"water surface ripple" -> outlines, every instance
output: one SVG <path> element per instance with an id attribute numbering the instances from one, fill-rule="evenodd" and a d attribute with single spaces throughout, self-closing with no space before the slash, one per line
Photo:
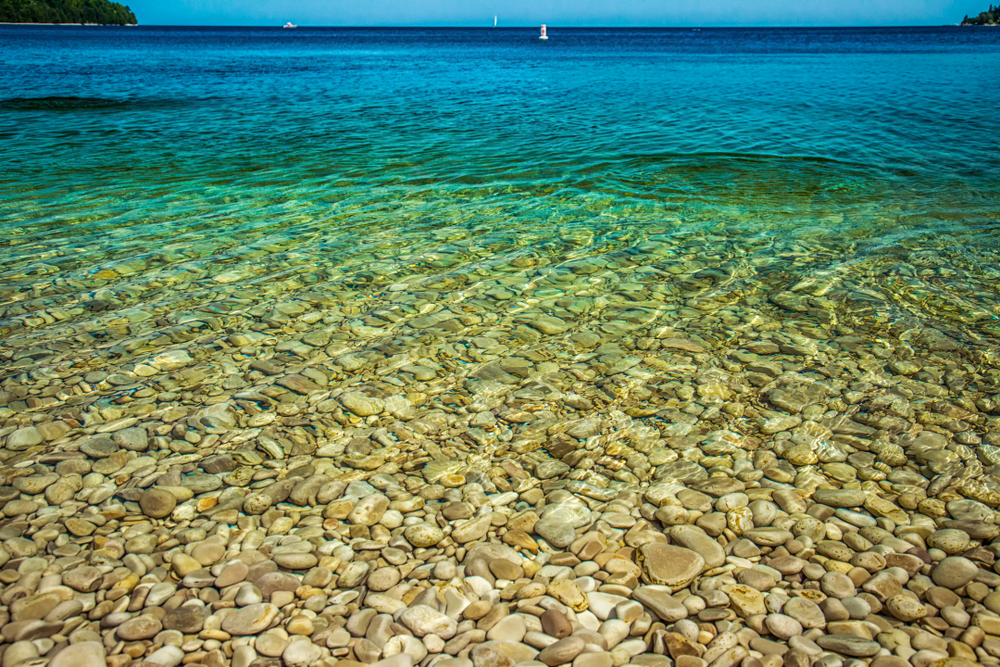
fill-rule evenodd
<path id="1" fill-rule="evenodd" d="M 124 367 L 179 341 L 161 334 L 180 324 L 222 317 L 214 326 L 233 328 L 286 325 L 301 313 L 294 301 L 364 338 L 346 323 L 401 302 L 416 312 L 462 302 L 480 328 L 510 329 L 532 314 L 555 313 L 613 338 L 630 335 L 636 325 L 613 306 L 641 283 L 657 287 L 654 323 L 724 341 L 733 323 L 761 313 L 817 334 L 854 328 L 891 338 L 932 327 L 989 357 L 1000 334 L 999 146 L 996 125 L 1000 31 L 954 29 L 602 30 L 552 28 L 549 43 L 539 43 L 533 30 L 96 28 L 4 26 L 0 39 L 0 328 L 8 374 L 52 367 L 90 353 Z"/>

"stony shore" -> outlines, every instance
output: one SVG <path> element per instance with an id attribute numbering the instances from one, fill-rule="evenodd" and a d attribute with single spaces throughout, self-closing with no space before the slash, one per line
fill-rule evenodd
<path id="1" fill-rule="evenodd" d="M 74 310 L 8 310 L 1 401 L 0 627 L 2 667 L 253 666 L 532 667 L 778 667 L 953 667 L 1000 664 L 1000 522 L 998 370 L 985 352 L 936 329 L 848 326 L 819 286 L 811 285 L 734 305 L 703 287 L 719 277 L 696 267 L 670 282 L 651 270 L 585 293 L 607 267 L 581 265 L 554 278 L 525 262 L 501 280 L 425 287 L 375 277 L 332 301 L 303 289 L 292 299 L 245 299 L 245 314 L 213 317 L 205 310 L 181 319 L 96 297 Z M 78 330 L 33 338 L 30 331 L 93 317 L 109 308 L 123 313 L 100 337 Z M 573 298 L 524 293 L 546 280 L 578 285 Z"/>

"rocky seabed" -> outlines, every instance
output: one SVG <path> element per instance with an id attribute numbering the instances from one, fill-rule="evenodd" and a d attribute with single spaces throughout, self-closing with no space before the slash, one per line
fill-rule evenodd
<path id="1" fill-rule="evenodd" d="M 522 257 L 503 276 L 403 275 L 387 264 L 330 292 L 292 280 L 238 285 L 250 269 L 228 268 L 181 287 L 217 300 L 142 302 L 107 287 L 45 307 L 45 293 L 58 283 L 27 273 L 34 299 L 4 306 L 0 502 L 0 628 L 2 667 L 252 666 L 507 667 L 778 667 L 953 667 L 1000 664 L 1000 481 L 1000 374 L 989 330 L 962 339 L 959 313 L 941 317 L 940 327 L 892 316 L 853 287 L 806 281 L 762 299 L 759 286 L 728 269 L 619 267 L 592 260 L 570 262 L 554 273 Z M 108 286 L 144 268 L 102 269 Z"/>

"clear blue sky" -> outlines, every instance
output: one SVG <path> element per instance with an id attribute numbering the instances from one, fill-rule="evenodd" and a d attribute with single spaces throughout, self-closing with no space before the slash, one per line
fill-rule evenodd
<path id="1" fill-rule="evenodd" d="M 492 25 L 494 15 L 499 15 L 499 26 L 532 26 L 543 22 L 553 26 L 813 26 L 934 25 L 957 23 L 965 15 L 987 10 L 990 0 L 119 0 L 133 9 L 143 25 L 280 25 L 289 20 L 303 26 L 482 26 Z"/>

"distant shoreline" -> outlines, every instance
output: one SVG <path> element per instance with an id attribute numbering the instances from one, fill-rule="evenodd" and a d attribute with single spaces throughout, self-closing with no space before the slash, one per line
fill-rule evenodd
<path id="1" fill-rule="evenodd" d="M 74 26 L 119 27 L 137 27 L 139 24 L 111 24 L 89 23 L 52 23 L 30 22 L 4 22 L 0 21 L 0 25 L 35 25 L 58 26 Z"/>

